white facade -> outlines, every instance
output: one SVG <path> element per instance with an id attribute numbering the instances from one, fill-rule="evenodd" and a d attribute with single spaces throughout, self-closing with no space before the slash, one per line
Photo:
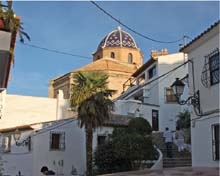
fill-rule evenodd
<path id="1" fill-rule="evenodd" d="M 56 120 L 59 120 L 63 118 L 68 118 L 73 116 L 72 112 L 70 111 L 69 104 L 69 100 L 65 99 L 63 99 L 63 94 L 60 90 L 59 95 L 57 99 L 52 98 L 40 97 L 27 96 L 19 95 L 12 95 L 8 94 L 7 95 L 6 90 L 1 93 L 0 94 L 0 129 L 10 128 L 12 127 L 26 125 L 31 124 Z"/>
<path id="2" fill-rule="evenodd" d="M 79 175 L 84 175 L 86 170 L 86 159 L 85 134 L 84 129 L 79 128 L 77 120 L 75 118 L 78 114 L 71 112 L 69 104 L 69 100 L 63 98 L 62 90 L 57 98 L 58 99 L 40 97 L 36 97 L 17 95 L 7 95 L 5 90 L 0 95 L 0 113 L 1 117 L 0 122 L 0 154 L 4 162 L 4 175 L 13 176 L 18 174 L 19 170 L 23 176 L 37 176 L 41 175 L 40 169 L 44 166 L 55 172 L 57 176 L 70 176 L 73 168 L 74 167 Z M 99 136 L 106 136 L 112 132 L 113 128 L 109 126 L 106 126 L 98 129 L 94 132 L 93 147 L 95 149 L 97 145 Z M 52 133 L 61 134 L 63 143 L 65 147 L 57 150 L 51 149 Z M 16 128 L 21 132 L 21 137 L 18 142 L 23 144 L 21 146 L 17 146 L 15 140 L 14 135 Z M 25 139 L 27 142 L 22 143 Z M 62 141 L 60 137 L 59 142 Z M 27 140 L 31 137 L 29 141 Z"/>
<path id="3" fill-rule="evenodd" d="M 198 166 L 219 167 L 219 161 L 215 160 L 215 156 L 216 152 L 214 146 L 217 145 L 217 140 L 219 145 L 219 135 L 218 136 L 218 140 L 215 139 L 213 125 L 219 125 L 219 66 L 219 22 L 217 22 L 202 34 L 201 34 L 189 44 L 182 49 L 182 51 L 188 54 L 188 57 L 192 62 L 189 63 L 189 83 L 190 95 L 193 95 L 194 91 L 199 90 L 200 96 L 200 108 L 201 112 L 197 116 L 193 110 L 191 114 L 192 122 L 191 134 L 192 133 L 192 166 Z M 211 79 L 212 79 L 210 62 L 215 54 L 217 62 L 214 63 L 216 71 L 216 77 L 213 84 Z M 193 87 L 193 79 L 195 84 L 195 90 Z M 218 131 L 215 135 L 219 134 L 219 130 Z M 194 70 L 192 64 L 193 62 Z"/>
<path id="4" fill-rule="evenodd" d="M 34 125 L 30 127 L 34 129 L 30 129 L 22 132 L 21 139 L 18 141 L 21 142 L 29 136 L 31 136 L 31 150 L 28 149 L 28 146 L 16 146 L 13 135 L 13 131 L 2 133 L 1 137 L 11 135 L 11 145 L 10 152 L 3 152 L 2 157 L 5 162 L 4 165 L 4 175 L 16 175 L 19 171 L 25 176 L 37 176 L 42 175 L 40 171 L 43 166 L 47 167 L 55 172 L 57 176 L 71 176 L 71 173 L 73 166 L 76 170 L 78 175 L 84 175 L 86 170 L 86 155 L 85 138 L 85 134 L 84 129 L 78 128 L 78 123 L 76 119 L 65 119 L 67 120 L 62 120 Z M 51 133 L 60 133 L 64 134 L 64 143 L 65 147 L 61 150 L 55 150 L 51 149 Z M 102 129 L 98 129 L 94 132 L 93 145 L 94 150 L 97 145 L 97 137 L 100 135 L 104 135 L 112 133 L 112 127 L 102 127 Z"/>
<path id="5" fill-rule="evenodd" d="M 176 53 L 172 54 L 168 54 L 159 56 L 156 58 L 152 58 L 146 63 L 136 72 L 140 72 L 134 76 L 134 80 L 133 85 L 129 88 L 120 96 L 116 102 L 116 106 L 128 106 L 126 107 L 116 109 L 117 113 L 123 113 L 125 115 L 134 110 L 134 106 L 138 107 L 138 103 L 135 104 L 135 100 L 131 104 L 131 100 L 139 99 L 141 102 L 139 114 L 149 121 L 151 125 L 153 121 L 153 112 L 158 111 L 158 119 L 159 131 L 164 131 L 167 126 L 171 130 L 175 130 L 177 117 L 177 114 L 182 111 L 185 107 L 180 106 L 177 102 L 169 102 L 166 97 L 166 89 L 170 87 L 176 78 L 184 78 L 188 73 L 188 67 L 185 65 L 181 66 L 181 67 L 158 79 L 157 78 L 162 75 L 183 64 L 187 61 L 187 57 L 182 53 Z M 152 68 L 156 68 L 152 77 L 150 76 Z M 187 94 L 188 90 L 186 87 L 184 94 Z M 120 109 L 124 109 L 123 112 L 120 112 Z"/>

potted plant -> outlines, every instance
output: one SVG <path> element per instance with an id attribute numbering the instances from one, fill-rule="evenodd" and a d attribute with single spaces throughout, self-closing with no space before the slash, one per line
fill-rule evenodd
<path id="1" fill-rule="evenodd" d="M 10 70 L 12 62 L 13 64 L 14 62 L 14 51 L 16 40 L 17 34 L 19 34 L 20 40 L 20 42 L 24 43 L 24 37 L 29 40 L 31 40 L 30 39 L 29 35 L 25 32 L 24 33 L 24 29 L 22 25 L 23 24 L 18 16 L 16 16 L 12 8 L 12 1 L 7 1 L 7 5 L 3 5 L 0 0 L 0 31 L 10 32 L 11 34 L 10 48 L 8 60 L 4 62 L 7 63 L 9 63 L 2 69 L 4 70 L 0 70 L 2 78 L 0 80 L 2 80 L 2 83 L 0 83 L 0 88 L 6 88 L 9 77 Z"/>
<path id="2" fill-rule="evenodd" d="M 7 6 L 2 5 L 1 0 L 0 3 L 0 29 L 7 31 L 12 33 L 12 35 L 19 33 L 20 41 L 23 42 L 24 42 L 24 37 L 25 37 L 29 40 L 30 40 L 30 36 L 25 32 L 24 33 L 23 23 L 21 22 L 19 17 L 15 15 L 15 14 L 12 8 L 12 1 L 7 1 Z M 3 7 L 6 7 L 6 10 L 3 9 Z"/>

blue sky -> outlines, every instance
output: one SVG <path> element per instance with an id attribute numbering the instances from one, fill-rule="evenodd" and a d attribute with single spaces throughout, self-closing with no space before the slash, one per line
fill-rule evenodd
<path id="1" fill-rule="evenodd" d="M 98 10 L 94 5 L 89 2 L 32 2 L 22 2 L 16 1 L 14 4 L 14 9 L 17 15 L 20 16 L 24 24 L 25 31 L 31 36 L 31 42 L 27 43 L 71 53 L 91 57 L 91 59 L 87 59 L 69 56 L 50 52 L 28 47 L 18 43 L 15 52 L 15 64 L 12 68 L 8 89 L 8 93 L 13 94 L 18 94 L 36 96 L 48 96 L 48 84 L 49 80 L 60 75 L 92 62 L 92 54 L 96 49 L 103 37 L 116 28 L 118 24 Z M 190 1 L 180 2 L 171 1 L 163 2 L 118 2 L 114 1 L 112 2 L 96 2 L 101 6 L 124 23 L 141 33 L 153 38 L 160 40 L 170 41 L 178 39 L 185 34 L 193 38 L 202 32 L 212 24 L 219 19 L 219 1 L 211 2 L 188 2 Z M 167 48 L 170 53 L 178 52 L 178 44 L 162 44 L 149 41 L 134 34 L 123 28 L 122 29 L 130 33 L 135 39 L 137 44 L 144 55 L 144 61 L 148 60 L 151 49 L 158 49 Z"/>

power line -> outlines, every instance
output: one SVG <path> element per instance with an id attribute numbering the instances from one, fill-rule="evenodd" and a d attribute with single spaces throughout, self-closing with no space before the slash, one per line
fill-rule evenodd
<path id="1" fill-rule="evenodd" d="M 94 5 L 100 10 L 115 21 L 127 29 L 140 36 L 148 40 L 150 40 L 154 42 L 161 43 L 165 43 L 169 44 L 176 43 L 182 41 L 183 41 L 184 37 L 184 36 L 181 38 L 177 40 L 171 41 L 162 41 L 154 39 L 143 34 L 133 29 L 127 25 L 123 23 L 118 19 L 113 16 L 101 7 L 96 3 L 93 1 L 89 1 Z"/>
<path id="2" fill-rule="evenodd" d="M 75 57 L 87 59 L 91 59 L 90 60 L 92 59 L 89 57 L 76 54 L 66 52 L 58 50 L 46 48 L 47 47 L 41 47 L 36 45 L 23 43 L 17 42 L 17 43 L 30 47 L 43 50 L 50 52 L 61 54 L 70 56 Z"/>
<path id="3" fill-rule="evenodd" d="M 154 82 L 155 81 L 156 81 L 161 78 L 171 73 L 172 72 L 173 72 L 183 66 L 190 62 L 189 60 L 181 64 L 169 71 L 159 76 L 152 80 L 142 84 L 130 91 L 129 90 L 129 94 L 130 94 L 139 90 L 145 86 L 150 84 Z M 117 100 L 121 98 L 124 98 L 128 96 L 128 93 L 124 92 L 126 93 L 124 93 L 114 100 Z"/>

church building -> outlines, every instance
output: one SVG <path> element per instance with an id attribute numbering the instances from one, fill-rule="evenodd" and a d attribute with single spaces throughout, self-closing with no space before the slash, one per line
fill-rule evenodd
<path id="1" fill-rule="evenodd" d="M 89 64 L 65 74 L 50 80 L 49 87 L 49 97 L 54 98 L 57 96 L 58 90 L 62 90 L 64 93 L 64 98 L 68 99 L 70 97 L 71 89 L 71 85 L 73 81 L 73 75 L 78 72 L 83 71 L 93 71 L 105 73 L 109 76 L 108 88 L 116 91 L 112 98 L 116 98 L 122 93 L 123 89 L 122 85 L 142 64 L 143 56 L 134 39 L 130 34 L 122 30 L 120 26 L 115 30 L 114 30 L 104 37 L 104 39 L 100 43 L 96 51 L 93 55 L 93 62 Z"/>

